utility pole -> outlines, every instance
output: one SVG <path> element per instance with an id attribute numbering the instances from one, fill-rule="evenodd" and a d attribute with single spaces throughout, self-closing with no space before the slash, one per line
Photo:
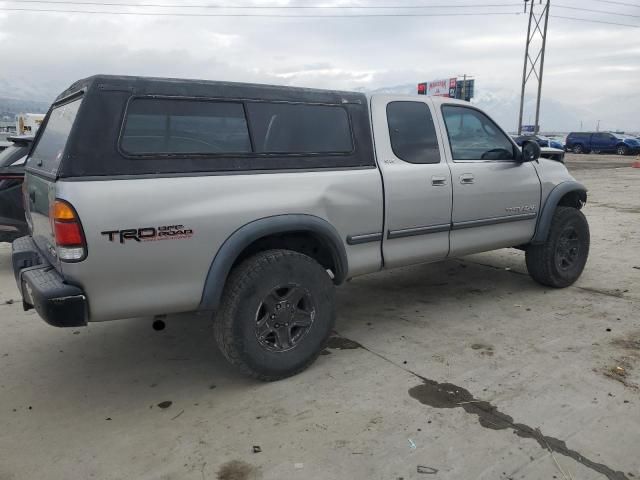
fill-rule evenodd
<path id="1" fill-rule="evenodd" d="M 463 98 L 461 99 L 466 100 L 466 80 L 467 76 L 465 73 L 463 76 L 462 97 Z"/>
<path id="2" fill-rule="evenodd" d="M 547 29 L 550 5 L 550 0 L 545 0 L 545 4 L 541 12 L 538 15 L 534 10 L 534 4 L 535 0 L 524 0 L 525 14 L 528 6 L 529 8 L 529 16 L 523 68 L 520 105 L 518 124 L 518 134 L 522 134 L 522 127 L 524 104 L 524 99 L 526 87 L 529 80 L 534 81 L 531 75 L 533 74 L 537 83 L 537 92 L 534 133 L 539 133 L 539 119 L 544 63 L 546 45 Z M 534 39 L 540 39 L 541 45 L 537 50 L 537 55 L 533 50 L 534 46 L 532 44 Z M 540 6 L 543 0 L 539 0 Z"/>
<path id="3" fill-rule="evenodd" d="M 462 100 L 466 100 L 468 89 L 470 86 L 467 82 L 471 83 L 471 81 L 474 77 L 474 76 L 466 74 L 458 74 L 456 78 L 457 80 L 460 76 L 461 77 L 463 78 L 462 87 L 460 93 L 460 97 Z"/>

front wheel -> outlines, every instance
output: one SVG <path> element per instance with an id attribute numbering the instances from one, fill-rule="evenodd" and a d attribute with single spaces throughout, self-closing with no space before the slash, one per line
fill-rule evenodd
<path id="1" fill-rule="evenodd" d="M 266 381 L 274 381 L 291 376 L 307 368 L 318 356 L 324 348 L 335 323 L 335 309 L 334 286 L 326 270 L 313 259 L 305 255 L 290 250 L 267 250 L 259 253 L 245 260 L 232 271 L 225 287 L 221 307 L 215 319 L 214 330 L 216 341 L 225 357 L 247 375 Z"/>
<path id="2" fill-rule="evenodd" d="M 570 207 L 558 207 L 555 211 L 547 238 L 544 244 L 529 246 L 526 251 L 526 263 L 528 271 L 532 278 L 542 285 L 558 288 L 566 287 L 574 283 L 582 273 L 587 260 L 590 242 L 589 226 L 584 215 L 580 210 Z"/>
<path id="3" fill-rule="evenodd" d="M 584 151 L 583 146 L 580 144 L 575 144 L 573 148 L 573 153 L 578 154 L 582 154 Z"/>
<path id="4" fill-rule="evenodd" d="M 627 155 L 629 152 L 629 148 L 625 145 L 621 145 L 617 147 L 617 154 L 620 155 Z"/>

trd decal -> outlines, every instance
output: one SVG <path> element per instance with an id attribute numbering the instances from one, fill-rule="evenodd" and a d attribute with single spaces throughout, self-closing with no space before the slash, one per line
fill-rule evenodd
<path id="1" fill-rule="evenodd" d="M 507 207 L 506 210 L 509 213 L 515 214 L 522 213 L 532 213 L 536 211 L 536 206 L 537 205 L 534 204 L 530 205 L 525 205 L 521 206 Z"/>
<path id="2" fill-rule="evenodd" d="M 185 239 L 193 236 L 193 230 L 185 227 L 184 225 L 167 225 L 169 226 L 149 227 L 144 227 L 140 228 L 105 231 L 101 232 L 102 235 L 108 236 L 110 242 L 118 241 L 122 244 L 129 240 L 139 242 L 178 239 Z"/>

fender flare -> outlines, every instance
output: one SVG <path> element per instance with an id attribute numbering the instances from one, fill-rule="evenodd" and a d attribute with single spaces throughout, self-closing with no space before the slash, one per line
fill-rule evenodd
<path id="1" fill-rule="evenodd" d="M 587 190 L 584 185 L 576 181 L 567 181 L 556 185 L 548 195 L 538 219 L 535 232 L 531 244 L 540 244 L 546 241 L 550 228 L 553 215 L 560 201 L 567 193 L 574 192 L 579 192 L 582 202 L 586 202 L 587 194 Z"/>
<path id="2" fill-rule="evenodd" d="M 246 224 L 239 228 L 228 237 L 217 252 L 210 266 L 205 282 L 200 304 L 198 310 L 216 310 L 220 303 L 226 280 L 234 263 L 239 256 L 250 244 L 263 237 L 275 234 L 293 232 L 308 232 L 316 234 L 331 251 L 336 270 L 333 281 L 337 286 L 345 280 L 348 270 L 348 264 L 345 246 L 335 228 L 327 221 L 317 216 L 305 214 L 285 214 L 262 218 Z"/>

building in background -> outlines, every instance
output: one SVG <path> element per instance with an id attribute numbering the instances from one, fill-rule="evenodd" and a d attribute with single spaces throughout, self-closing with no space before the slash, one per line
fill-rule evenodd
<path id="1" fill-rule="evenodd" d="M 34 135 L 40 126 L 44 119 L 45 115 L 40 113 L 21 113 L 16 116 L 16 131 L 17 135 Z"/>

